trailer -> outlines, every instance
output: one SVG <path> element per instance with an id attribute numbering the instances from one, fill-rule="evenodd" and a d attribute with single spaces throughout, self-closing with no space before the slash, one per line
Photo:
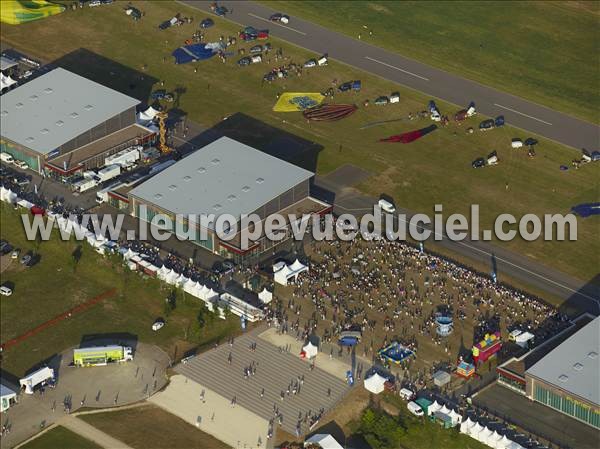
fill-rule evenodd
<path id="1" fill-rule="evenodd" d="M 104 163 L 105 166 L 115 165 L 119 165 L 123 167 L 128 167 L 132 165 L 137 162 L 140 158 L 140 154 L 143 147 L 139 146 L 133 146 L 105 158 Z"/>
<path id="2" fill-rule="evenodd" d="M 42 386 L 46 385 L 53 384 L 55 379 L 54 370 L 48 367 L 45 367 L 38 370 L 23 378 L 19 381 L 21 388 L 24 388 L 26 394 L 33 394 L 36 387 L 41 385 Z"/>
<path id="3" fill-rule="evenodd" d="M 129 361 L 133 360 L 133 352 L 131 347 L 114 345 L 112 346 L 105 346 L 82 348 L 74 349 L 73 354 L 73 362 L 75 366 L 85 367 L 88 366 L 103 366 L 111 363 Z"/>
<path id="4" fill-rule="evenodd" d="M 99 183 L 105 182 L 118 176 L 121 174 L 121 165 L 114 164 L 104 167 L 103 169 L 99 170 L 95 178 Z"/>
<path id="5" fill-rule="evenodd" d="M 88 190 L 92 189 L 98 185 L 98 183 L 97 179 L 93 178 L 84 178 L 77 181 L 72 184 L 72 189 L 76 192 L 82 193 Z"/>

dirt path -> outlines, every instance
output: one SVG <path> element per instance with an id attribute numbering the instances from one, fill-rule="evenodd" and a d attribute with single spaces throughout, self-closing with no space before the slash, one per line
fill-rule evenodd
<path id="1" fill-rule="evenodd" d="M 85 438 L 86 438 L 107 449 L 132 449 L 131 447 L 90 425 L 74 416 L 67 416 L 57 423 Z"/>

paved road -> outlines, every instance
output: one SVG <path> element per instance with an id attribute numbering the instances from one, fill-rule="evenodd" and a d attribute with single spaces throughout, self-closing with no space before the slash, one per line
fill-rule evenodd
<path id="1" fill-rule="evenodd" d="M 600 145 L 600 127 L 551 109 L 443 71 L 325 28 L 293 16 L 288 26 L 268 22 L 268 16 L 277 11 L 251 1 L 231 1 L 222 3 L 233 11 L 226 18 L 241 24 L 264 28 L 268 27 L 272 35 L 320 54 L 328 53 L 330 57 L 398 83 L 463 107 L 471 101 L 475 101 L 478 111 L 489 116 L 504 115 L 509 124 L 576 148 L 597 149 Z M 210 1 L 184 0 L 180 2 L 205 11 L 210 11 Z"/>
<path id="2" fill-rule="evenodd" d="M 469 239 L 459 242 L 451 240 L 444 234 L 443 239 L 434 243 L 464 258 L 471 260 L 478 264 L 492 268 L 492 258 L 494 258 L 499 281 L 506 281 L 507 277 L 517 280 L 538 290 L 568 301 L 570 305 L 591 313 L 595 315 L 600 315 L 600 288 L 597 284 L 587 283 L 554 269 L 548 267 L 527 257 L 482 241 L 473 241 Z M 378 199 L 367 196 L 336 181 L 335 171 L 328 176 L 316 176 L 316 184 L 324 189 L 334 192 L 336 196 L 334 213 L 338 214 L 349 213 L 358 216 L 371 212 Z M 397 207 L 397 213 L 406 215 L 408 222 L 414 213 L 405 209 Z"/>

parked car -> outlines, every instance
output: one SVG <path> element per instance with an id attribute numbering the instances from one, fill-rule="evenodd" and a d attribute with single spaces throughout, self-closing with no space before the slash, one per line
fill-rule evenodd
<path id="1" fill-rule="evenodd" d="M 252 47 L 251 47 L 249 51 L 252 54 L 262 53 L 263 49 L 262 45 L 256 45 Z"/>
<path id="2" fill-rule="evenodd" d="M 384 212 L 392 214 L 396 212 L 396 209 L 394 205 L 390 202 L 384 199 L 380 199 L 378 202 L 378 205 Z"/>
<path id="3" fill-rule="evenodd" d="M 25 266 L 29 266 L 31 263 L 33 259 L 32 255 L 30 254 L 26 254 L 21 258 L 20 263 Z"/>
<path id="4" fill-rule="evenodd" d="M 270 20 L 274 22 L 279 22 L 284 24 L 288 24 L 289 22 L 289 16 L 286 15 L 281 13 L 276 13 L 272 15 L 271 15 L 269 19 Z"/>
<path id="5" fill-rule="evenodd" d="M 161 329 L 165 325 L 165 321 L 161 318 L 159 318 L 155 320 L 155 321 L 152 325 L 152 329 L 153 331 L 157 331 Z"/>
<path id="6" fill-rule="evenodd" d="M 494 119 L 486 119 L 479 124 L 479 130 L 482 131 L 486 131 L 494 128 L 495 124 Z"/>
<path id="7" fill-rule="evenodd" d="M 14 165 L 22 169 L 28 169 L 29 167 L 27 163 L 23 161 L 19 160 L 15 160 L 14 163 Z"/>
<path id="8" fill-rule="evenodd" d="M 103 5 L 101 4 L 103 3 L 99 0 L 93 0 L 87 5 L 90 7 L 95 7 Z"/>
<path id="9" fill-rule="evenodd" d="M 11 259 L 19 259 L 20 249 L 16 248 L 18 249 L 13 250 L 13 252 L 11 254 Z"/>
<path id="10" fill-rule="evenodd" d="M 216 6 L 214 9 L 214 11 L 215 15 L 220 16 L 224 16 L 229 12 L 227 8 L 223 6 Z"/>
<path id="11" fill-rule="evenodd" d="M 486 165 L 486 161 L 484 158 L 480 157 L 481 158 L 478 158 L 472 162 L 472 167 L 475 168 L 481 168 L 485 166 Z"/>
<path id="12" fill-rule="evenodd" d="M 11 252 L 13 248 L 12 247 L 8 242 L 2 242 L 4 243 L 0 244 L 0 253 L 3 255 L 7 254 Z"/>
<path id="13" fill-rule="evenodd" d="M 251 58 L 247 56 L 248 57 L 244 57 L 237 61 L 237 64 L 242 67 L 250 65 L 252 62 Z"/>
<path id="14" fill-rule="evenodd" d="M 199 27 L 203 29 L 209 28 L 213 26 L 214 26 L 214 21 L 210 18 L 206 18 L 200 22 Z"/>
<path id="15" fill-rule="evenodd" d="M 339 86 L 338 85 L 338 90 L 341 92 L 345 92 L 350 90 L 359 91 L 361 90 L 361 81 L 359 80 L 354 80 L 356 81 L 351 81 L 343 83 Z"/>
<path id="16" fill-rule="evenodd" d="M 165 97 L 166 93 L 166 90 L 162 89 L 161 89 L 153 92 L 152 91 L 151 98 L 153 100 L 161 100 Z"/>
<path id="17" fill-rule="evenodd" d="M 504 116 L 500 115 L 502 116 L 499 116 L 494 119 L 494 123 L 495 127 L 499 127 L 504 126 L 505 122 Z"/>
<path id="18" fill-rule="evenodd" d="M 26 186 L 30 183 L 30 179 L 29 179 L 25 176 L 18 176 L 20 177 L 15 177 L 14 180 L 16 184 L 22 187 Z"/>
<path id="19" fill-rule="evenodd" d="M 13 292 L 11 288 L 7 286 L 3 285 L 4 286 L 0 286 L 0 295 L 4 296 L 8 296 L 12 295 Z"/>
<path id="20" fill-rule="evenodd" d="M 260 55 L 255 55 L 251 57 L 251 61 L 254 65 L 254 63 L 258 63 L 262 62 L 262 56 Z"/>
<path id="21" fill-rule="evenodd" d="M 303 67 L 306 68 L 312 68 L 317 66 L 317 62 L 316 59 L 310 59 L 304 63 Z"/>
<path id="22" fill-rule="evenodd" d="M 423 416 L 424 413 L 422 408 L 416 403 L 412 401 L 407 404 L 407 408 L 413 415 L 418 416 Z"/>
<path id="23" fill-rule="evenodd" d="M 376 97 L 374 104 L 377 105 L 387 105 L 389 102 L 389 98 L 386 96 L 381 96 L 377 98 Z"/>

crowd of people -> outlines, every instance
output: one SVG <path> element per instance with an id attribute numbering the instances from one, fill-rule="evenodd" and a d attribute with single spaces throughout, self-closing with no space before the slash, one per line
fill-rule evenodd
<path id="1" fill-rule="evenodd" d="M 487 332 L 521 329 L 534 333 L 537 345 L 567 326 L 566 318 L 553 307 L 542 300 L 495 281 L 493 277 L 481 274 L 437 255 L 426 252 L 405 242 L 394 242 L 383 239 L 371 241 L 357 239 L 351 242 L 331 241 L 314 241 L 308 244 L 307 253 L 311 259 L 309 272 L 301 275 L 291 287 L 289 296 L 274 303 L 267 317 L 271 323 L 276 323 L 283 332 L 295 333 L 298 339 L 306 340 L 310 334 L 316 334 L 326 343 L 335 343 L 341 331 L 351 326 L 359 327 L 363 335 L 356 352 L 375 360 L 378 350 L 392 341 L 398 341 L 414 351 L 427 347 L 429 365 L 440 361 L 455 362 L 460 355 L 468 355 L 471 345 L 481 340 Z M 456 330 L 448 337 L 442 337 L 437 332 L 436 318 L 439 314 L 452 316 Z"/>

